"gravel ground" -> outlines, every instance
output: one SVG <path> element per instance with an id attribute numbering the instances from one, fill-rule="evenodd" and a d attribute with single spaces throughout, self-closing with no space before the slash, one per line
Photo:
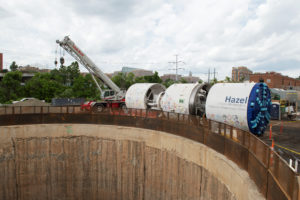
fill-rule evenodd
<path id="1" fill-rule="evenodd" d="M 274 139 L 275 149 L 279 154 L 281 156 L 289 163 L 289 159 L 293 159 L 294 160 L 298 159 L 299 160 L 298 165 L 299 165 L 298 169 L 298 173 L 300 173 L 300 117 L 299 115 L 295 121 L 289 121 L 285 120 L 279 121 L 277 120 L 271 121 L 272 129 L 272 139 Z M 273 144 L 269 138 L 270 133 L 270 129 L 268 126 L 268 128 L 265 132 L 264 136 L 261 137 L 262 140 L 269 145 Z M 277 146 L 275 145 L 280 145 L 281 147 Z M 282 132 L 279 130 L 282 129 Z M 290 149 L 288 150 L 285 149 Z"/>

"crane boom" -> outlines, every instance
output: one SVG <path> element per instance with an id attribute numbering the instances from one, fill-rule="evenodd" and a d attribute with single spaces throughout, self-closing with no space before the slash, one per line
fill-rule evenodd
<path id="1" fill-rule="evenodd" d="M 57 43 L 64 49 L 73 57 L 87 69 L 91 74 L 96 84 L 101 93 L 102 93 L 102 91 L 98 83 L 94 77 L 93 76 L 93 74 L 97 76 L 106 86 L 115 92 L 115 100 L 118 100 L 124 98 L 125 94 L 125 92 L 120 89 L 114 82 L 97 67 L 87 55 L 82 52 L 68 36 L 65 36 L 63 40 L 62 41 L 56 40 L 56 44 Z"/>

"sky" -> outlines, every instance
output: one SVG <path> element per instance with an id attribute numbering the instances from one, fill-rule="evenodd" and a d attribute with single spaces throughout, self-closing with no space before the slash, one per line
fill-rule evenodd
<path id="1" fill-rule="evenodd" d="M 208 70 L 216 70 L 216 76 L 220 81 L 227 76 L 231 77 L 232 67 L 246 66 L 254 72 L 275 71 L 291 77 L 300 77 L 300 0 L 149 0 L 50 0 L 12 0 L 6 1 L 2 0 L 0 4 L 0 52 L 4 54 L 4 67 L 8 68 L 13 61 L 22 66 L 29 65 L 54 69 L 54 59 L 64 55 L 66 66 L 75 60 L 57 47 L 56 40 L 62 40 L 67 34 L 75 43 L 103 72 L 110 73 L 120 69 L 124 66 L 142 68 L 148 70 L 158 71 L 160 75 L 168 73 L 175 73 L 174 68 L 175 55 L 178 55 L 180 69 L 179 74 L 187 76 L 191 70 L 193 75 L 206 80 Z M 81 71 L 86 71 L 82 65 Z"/>

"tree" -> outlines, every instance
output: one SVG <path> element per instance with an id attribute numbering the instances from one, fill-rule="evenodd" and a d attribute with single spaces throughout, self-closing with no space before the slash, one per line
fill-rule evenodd
<path id="1" fill-rule="evenodd" d="M 62 81 L 61 83 L 66 86 L 68 85 L 68 78 L 67 67 L 63 65 L 61 65 L 58 71 L 58 74 L 57 75 L 61 77 L 61 81 Z"/>
<path id="2" fill-rule="evenodd" d="M 184 78 L 180 78 L 182 79 L 178 82 L 183 83 L 187 83 L 187 82 Z"/>
<path id="3" fill-rule="evenodd" d="M 73 95 L 73 96 L 77 98 L 84 97 L 82 98 L 96 99 L 100 99 L 100 92 L 97 87 L 95 83 L 90 74 L 87 74 L 84 78 L 81 74 L 78 78 L 76 78 L 72 87 Z"/>
<path id="4" fill-rule="evenodd" d="M 162 83 L 162 81 L 160 77 L 159 76 L 157 71 L 155 71 L 154 75 L 150 76 L 144 76 L 144 79 L 147 81 L 145 82 L 152 83 Z"/>
<path id="5" fill-rule="evenodd" d="M 163 85 L 167 88 L 171 85 L 175 83 L 175 81 L 171 79 L 166 79 L 163 83 Z"/>
<path id="6" fill-rule="evenodd" d="M 26 82 L 25 87 L 26 95 L 30 97 L 34 97 L 43 100 L 47 101 L 45 102 L 50 102 L 52 98 L 57 97 L 64 92 L 67 87 L 62 84 L 61 83 L 51 79 L 51 75 L 50 73 L 46 73 L 40 74 L 41 73 L 36 73 L 33 78 Z"/>
<path id="7" fill-rule="evenodd" d="M 136 77 L 135 79 L 135 83 L 146 83 L 147 82 L 144 78 L 144 76 L 139 76 L 141 77 Z"/>
<path id="8" fill-rule="evenodd" d="M 67 68 L 68 80 L 70 85 L 74 85 L 73 84 L 76 78 L 78 78 L 80 76 L 80 72 L 78 62 L 74 62 L 72 63 Z"/>
<path id="9" fill-rule="evenodd" d="M 300 80 L 300 76 L 297 78 L 295 79 Z"/>
<path id="10" fill-rule="evenodd" d="M 246 79 L 244 78 L 246 77 L 242 76 L 239 81 L 242 82 Z"/>
<path id="11" fill-rule="evenodd" d="M 134 74 L 130 72 L 130 73 L 126 74 L 128 73 L 120 73 L 117 75 L 113 77 L 112 76 L 112 81 L 119 87 L 127 90 L 131 85 L 135 83 L 135 78 Z"/>
<path id="12" fill-rule="evenodd" d="M 62 83 L 63 85 L 68 86 L 72 86 L 76 78 L 78 78 L 80 74 L 79 66 L 77 62 L 74 62 L 70 64 L 72 65 L 67 66 L 61 65 L 58 71 L 57 69 L 51 71 L 51 74 L 53 79 L 58 81 Z"/>
<path id="13" fill-rule="evenodd" d="M 10 70 L 12 71 L 16 71 L 18 68 L 18 66 L 14 60 L 10 66 Z"/>
<path id="14" fill-rule="evenodd" d="M 126 77 L 126 74 L 124 73 L 118 73 L 118 74 L 112 77 L 112 81 L 119 87 L 121 88 L 125 88 L 125 84 L 126 80 L 125 81 Z"/>
<path id="15" fill-rule="evenodd" d="M 50 71 L 50 76 L 51 80 L 54 80 L 62 84 L 63 84 L 64 80 L 63 82 L 63 77 L 61 76 L 61 72 L 59 70 L 55 69 Z"/>
<path id="16" fill-rule="evenodd" d="M 225 79 L 226 82 L 231 82 L 231 81 L 230 77 L 226 76 Z"/>
<path id="17" fill-rule="evenodd" d="M 2 103 L 6 103 L 13 100 L 17 100 L 18 98 L 22 98 L 24 94 L 24 89 L 23 91 L 24 85 L 23 87 L 21 83 L 22 81 L 22 73 L 18 71 L 12 71 L 14 72 L 9 72 L 5 74 L 2 81 L 0 85 L 0 102 Z"/>
<path id="18" fill-rule="evenodd" d="M 127 75 L 126 73 L 125 80 L 125 86 L 126 90 L 132 85 L 135 83 L 135 77 L 133 73 L 128 73 Z"/>
<path id="19" fill-rule="evenodd" d="M 218 81 L 215 77 L 210 83 L 211 85 L 215 85 L 214 84 L 218 83 Z"/>
<path id="20" fill-rule="evenodd" d="M 63 92 L 58 95 L 59 97 L 64 98 L 71 98 L 75 97 L 74 94 L 73 90 L 71 89 L 73 88 L 66 88 Z"/>
<path id="21" fill-rule="evenodd" d="M 201 79 L 197 82 L 201 84 L 202 82 L 203 84 L 203 80 Z"/>

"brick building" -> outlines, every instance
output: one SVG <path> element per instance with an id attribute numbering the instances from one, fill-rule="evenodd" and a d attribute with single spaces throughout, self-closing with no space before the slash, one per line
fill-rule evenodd
<path id="1" fill-rule="evenodd" d="M 3 69 L 3 55 L 4 54 L 0 53 L 0 71 L 4 70 Z"/>
<path id="2" fill-rule="evenodd" d="M 300 91 L 300 80 L 295 79 L 287 76 L 283 76 L 282 74 L 274 72 L 267 72 L 265 73 L 257 73 L 250 75 L 250 81 L 257 82 L 259 82 L 261 78 L 262 79 L 263 79 L 266 84 L 271 88 L 292 89 Z"/>
<path id="3" fill-rule="evenodd" d="M 246 81 L 250 80 L 250 76 L 253 72 L 246 67 L 242 66 L 238 67 L 233 67 L 232 70 L 232 81 L 238 82 L 241 81 Z"/>

